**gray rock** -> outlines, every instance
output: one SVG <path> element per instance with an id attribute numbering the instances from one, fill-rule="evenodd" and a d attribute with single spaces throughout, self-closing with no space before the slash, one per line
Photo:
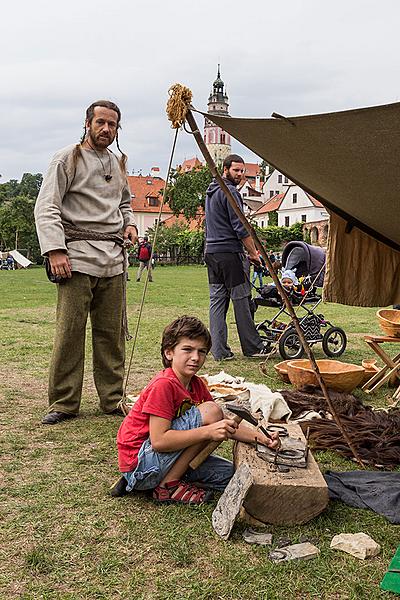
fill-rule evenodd
<path id="1" fill-rule="evenodd" d="M 331 542 L 330 547 L 333 549 L 341 550 L 363 560 L 367 558 L 373 557 L 378 555 L 381 549 L 380 545 L 375 542 L 371 537 L 364 533 L 360 532 L 355 534 L 348 534 L 344 533 L 334 536 Z"/>
<path id="2" fill-rule="evenodd" d="M 296 544 L 277 549 L 270 553 L 269 557 L 272 561 L 276 563 L 293 560 L 308 560 L 314 558 L 320 554 L 319 548 L 307 542 L 300 544 Z"/>
<path id="3" fill-rule="evenodd" d="M 234 524 L 236 518 L 241 508 L 243 502 L 253 482 L 253 478 L 250 469 L 246 463 L 242 463 L 233 476 L 225 490 L 219 499 L 216 507 L 212 515 L 212 525 L 217 534 L 225 540 L 228 539 Z"/>
<path id="4" fill-rule="evenodd" d="M 243 538 L 247 543 L 265 545 L 271 545 L 272 541 L 272 534 L 270 533 L 257 531 L 253 529 L 249 528 L 243 532 Z"/>

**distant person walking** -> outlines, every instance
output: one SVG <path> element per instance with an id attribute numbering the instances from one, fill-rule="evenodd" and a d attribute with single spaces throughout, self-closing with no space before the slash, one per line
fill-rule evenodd
<path id="1" fill-rule="evenodd" d="M 148 280 L 152 283 L 152 268 L 151 261 L 152 247 L 148 240 L 148 236 L 144 236 L 143 240 L 139 244 L 138 248 L 137 257 L 139 261 L 139 267 L 137 272 L 136 281 L 139 282 L 141 278 L 142 273 L 146 268 L 148 271 Z"/>
<path id="2" fill-rule="evenodd" d="M 253 268 L 252 285 L 254 286 L 258 278 L 258 280 L 260 289 L 263 285 L 263 276 L 267 271 L 265 262 L 259 251 L 257 250 L 258 257 L 261 263 L 257 264 L 253 264 Z"/>
<path id="3" fill-rule="evenodd" d="M 9 255 L 7 258 L 7 262 L 8 270 L 15 270 L 15 262 L 13 256 Z"/>
<path id="4" fill-rule="evenodd" d="M 89 314 L 92 328 L 93 374 L 102 412 L 109 414 L 120 414 L 118 404 L 123 394 L 125 347 L 124 331 L 125 287 L 123 241 L 136 243 L 137 231 L 130 203 L 131 197 L 126 177 L 126 155 L 117 158 L 108 148 L 116 138 L 118 150 L 118 132 L 121 116 L 120 109 L 112 102 L 101 100 L 90 105 L 86 111 L 85 130 L 80 143 L 67 146 L 56 153 L 43 180 L 35 208 L 36 225 L 42 254 L 48 258 L 53 276 L 59 276 L 56 328 L 49 378 L 49 411 L 41 423 L 51 425 L 77 416 L 80 408 L 84 369 L 86 324 Z"/>

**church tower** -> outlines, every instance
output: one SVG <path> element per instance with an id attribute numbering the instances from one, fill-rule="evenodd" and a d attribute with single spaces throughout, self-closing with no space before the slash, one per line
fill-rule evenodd
<path id="1" fill-rule="evenodd" d="M 221 164 L 225 158 L 231 153 L 231 142 L 230 135 L 224 131 L 207 118 L 205 118 L 204 133 L 204 140 L 209 151 L 214 161 L 217 165 Z M 217 79 L 213 82 L 213 87 L 208 100 L 208 115 L 217 114 L 223 116 L 229 116 L 228 109 L 229 105 L 228 98 L 224 91 L 224 83 L 220 76 L 220 65 L 218 65 Z"/>

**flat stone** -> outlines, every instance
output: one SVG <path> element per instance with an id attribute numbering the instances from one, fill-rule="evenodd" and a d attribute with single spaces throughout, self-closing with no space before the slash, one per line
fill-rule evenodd
<path id="1" fill-rule="evenodd" d="M 373 557 L 378 555 L 381 549 L 380 545 L 375 542 L 370 536 L 361 532 L 354 534 L 348 534 L 344 533 L 334 536 L 329 547 L 333 549 L 341 550 L 357 558 L 362 559 Z"/>
<path id="2" fill-rule="evenodd" d="M 269 558 L 275 563 L 278 563 L 293 560 L 309 560 L 319 555 L 320 551 L 317 547 L 307 541 L 306 543 L 296 544 L 280 548 L 273 551 L 269 554 Z"/>
<path id="3" fill-rule="evenodd" d="M 236 518 L 242 506 L 243 501 L 253 482 L 253 478 L 250 469 L 246 463 L 242 463 L 233 476 L 220 498 L 212 515 L 212 525 L 217 534 L 225 540 L 229 538 L 232 529 Z"/>
<path id="4" fill-rule="evenodd" d="M 249 528 L 243 532 L 243 538 L 247 543 L 263 545 L 271 545 L 272 541 L 272 534 L 261 531 L 262 532 Z"/>

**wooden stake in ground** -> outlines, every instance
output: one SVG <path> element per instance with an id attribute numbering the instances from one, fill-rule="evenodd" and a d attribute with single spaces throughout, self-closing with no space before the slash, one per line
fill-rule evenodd
<path id="1" fill-rule="evenodd" d="M 313 353 L 306 339 L 289 298 L 283 288 L 273 268 L 272 263 L 254 229 L 240 209 L 223 179 L 217 170 L 214 162 L 208 150 L 191 111 L 191 91 L 176 83 L 170 90 L 170 97 L 167 109 L 167 113 L 175 128 L 187 122 L 203 156 L 207 163 L 213 176 L 219 184 L 233 210 L 251 237 L 264 260 L 278 291 L 282 298 L 304 349 L 331 413 L 338 427 L 350 449 L 360 466 L 364 468 L 362 461 L 356 449 L 352 443 L 338 416 L 331 400 L 326 386 L 321 375 Z M 186 111 L 184 106 L 185 98 L 187 98 Z M 178 112 L 179 117 L 175 118 Z"/>

